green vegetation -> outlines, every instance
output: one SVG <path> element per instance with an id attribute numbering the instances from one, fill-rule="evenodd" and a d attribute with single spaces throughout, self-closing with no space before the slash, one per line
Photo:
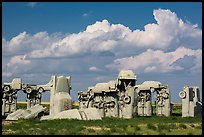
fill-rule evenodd
<path id="1" fill-rule="evenodd" d="M 119 135 L 150 134 L 160 135 L 167 134 L 165 135 L 178 134 L 184 135 L 186 134 L 197 135 L 202 134 L 201 121 L 202 121 L 201 117 L 196 117 L 192 119 L 190 118 L 180 118 L 180 121 L 174 120 L 170 117 L 158 117 L 154 116 L 150 117 L 136 117 L 132 119 L 123 119 L 117 118 L 107 117 L 102 120 L 92 120 L 88 121 L 78 120 L 72 120 L 68 119 L 64 120 L 58 120 L 40 121 L 39 119 L 25 120 L 22 119 L 17 121 L 3 121 L 2 135 L 11 134 L 24 135 L 22 134 L 31 135 L 44 135 L 42 134 L 48 135 L 59 134 L 63 135 L 68 134 L 93 134 L 93 135 L 97 134 L 101 135 L 104 134 Z"/>
<path id="2" fill-rule="evenodd" d="M 183 118 L 177 115 L 181 109 L 178 107 L 175 112 L 177 113 L 176 115 L 172 114 L 172 116 L 168 117 L 162 116 L 158 116 L 154 115 L 150 117 L 141 117 L 137 116 L 132 119 L 125 119 L 109 117 L 104 118 L 101 120 L 88 120 L 90 121 L 71 119 L 55 120 L 41 121 L 38 119 L 34 119 L 26 120 L 22 119 L 17 121 L 5 121 L 2 119 L 3 126 L 2 127 L 2 134 L 5 135 L 202 135 L 202 116 L 191 118 Z"/>
<path id="3" fill-rule="evenodd" d="M 148 129 L 156 130 L 157 128 L 154 124 L 150 123 L 148 123 L 147 126 Z"/>

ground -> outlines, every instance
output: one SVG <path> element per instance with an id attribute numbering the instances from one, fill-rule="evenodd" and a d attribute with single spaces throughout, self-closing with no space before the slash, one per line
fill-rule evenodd
<path id="1" fill-rule="evenodd" d="M 202 115 L 192 118 L 181 118 L 181 106 L 174 106 L 173 112 L 171 116 L 169 117 L 162 116 L 158 116 L 154 115 L 150 117 L 141 117 L 137 116 L 131 119 L 125 119 L 109 117 L 104 118 L 101 120 L 91 120 L 87 121 L 83 120 L 70 119 L 58 120 L 41 121 L 38 119 L 33 119 L 27 120 L 21 119 L 17 121 L 6 121 L 2 118 L 2 134 L 5 135 L 50 135 L 54 134 L 59 135 L 114 135 L 202 135 Z"/>

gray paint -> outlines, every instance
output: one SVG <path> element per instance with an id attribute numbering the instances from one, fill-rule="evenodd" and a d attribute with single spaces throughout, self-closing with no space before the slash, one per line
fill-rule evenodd
<path id="1" fill-rule="evenodd" d="M 98 110 L 101 117 L 110 117 L 131 118 L 135 115 L 136 97 L 135 87 L 136 75 L 130 70 L 123 70 L 121 71 L 120 71 L 116 80 L 113 80 L 106 83 L 98 83 L 94 86 L 93 87 L 89 87 L 86 91 L 78 91 L 79 108 L 95 108 Z"/>
<path id="2" fill-rule="evenodd" d="M 40 105 L 41 101 L 42 93 L 46 91 L 50 91 L 50 110 L 49 115 L 41 117 L 41 120 L 62 119 L 68 119 L 91 120 L 100 119 L 104 117 L 116 117 L 129 119 L 134 117 L 135 115 L 142 116 L 152 116 L 152 102 L 151 97 L 153 92 L 156 92 L 155 98 L 156 108 L 156 116 L 170 116 L 172 109 L 171 110 L 170 91 L 169 86 L 157 81 L 146 81 L 139 85 L 136 84 L 136 76 L 133 71 L 129 70 L 121 70 L 116 79 L 105 83 L 98 83 L 94 86 L 88 88 L 87 90 L 78 92 L 79 109 L 72 109 L 72 99 L 70 95 L 71 87 L 71 76 L 52 76 L 50 81 L 46 84 L 42 85 L 37 85 L 22 83 L 20 78 L 14 78 L 11 83 L 4 83 L 2 86 L 2 92 L 3 96 L 2 101 L 2 116 L 7 115 L 7 120 L 17 120 L 20 118 L 28 119 L 37 117 L 41 112 L 44 112 L 45 108 Z M 178 94 L 182 100 L 182 117 L 192 117 L 196 116 L 202 112 L 202 104 L 200 101 L 200 92 L 198 87 L 185 86 L 183 90 Z M 20 90 L 27 94 L 27 109 L 25 110 L 20 109 L 16 111 L 17 93 Z"/>
<path id="3" fill-rule="evenodd" d="M 182 117 L 193 117 L 197 116 L 197 115 L 202 113 L 202 103 L 200 101 L 200 94 L 199 87 L 195 86 L 184 86 L 183 90 L 179 93 L 179 97 L 182 99 Z"/>
<path id="4" fill-rule="evenodd" d="M 19 109 L 16 111 L 10 114 L 6 117 L 6 120 L 18 120 L 19 118 L 26 119 L 36 118 L 37 117 L 39 113 L 43 113 L 45 111 L 45 107 L 44 107 L 41 105 L 38 104 L 34 106 L 25 110 L 21 109 Z"/>

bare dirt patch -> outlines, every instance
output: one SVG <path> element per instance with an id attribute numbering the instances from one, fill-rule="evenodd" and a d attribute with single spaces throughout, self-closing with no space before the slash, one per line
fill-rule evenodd
<path id="1" fill-rule="evenodd" d="M 98 127 L 92 126 L 90 127 L 84 127 L 87 129 L 91 129 L 97 131 L 106 130 L 110 130 L 110 128 L 105 128 L 97 126 Z"/>
<path id="2" fill-rule="evenodd" d="M 14 134 L 16 132 L 14 131 L 13 131 L 10 129 L 6 130 L 2 130 L 2 134 L 6 135 L 9 134 Z"/>
<path id="3" fill-rule="evenodd" d="M 7 121 L 6 120 L 2 121 L 2 124 L 5 125 L 9 125 L 13 123 L 15 121 Z"/>

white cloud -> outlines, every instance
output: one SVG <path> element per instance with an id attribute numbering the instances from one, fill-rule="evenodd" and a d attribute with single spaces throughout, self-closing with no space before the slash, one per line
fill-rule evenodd
<path id="1" fill-rule="evenodd" d="M 2 76 L 7 77 L 11 77 L 13 74 L 10 72 L 2 72 Z"/>
<path id="2" fill-rule="evenodd" d="M 126 40 L 133 43 L 134 44 L 139 47 L 139 46 L 148 48 L 163 49 L 168 48 L 172 48 L 169 46 L 179 46 L 183 41 L 184 43 L 185 38 L 190 38 L 191 40 L 196 39 L 197 41 L 201 40 L 202 35 L 202 31 L 195 26 L 197 25 L 192 25 L 184 23 L 180 18 L 179 20 L 175 13 L 170 11 L 171 10 L 164 10 L 158 9 L 160 10 L 154 10 L 153 13 L 154 17 L 157 22 L 157 24 L 148 24 L 144 26 L 144 31 L 136 30 L 135 30 L 126 37 Z M 201 48 L 200 42 L 198 46 L 200 46 Z"/>
<path id="3" fill-rule="evenodd" d="M 88 11 L 90 12 L 83 13 L 82 16 L 83 17 L 88 17 L 94 12 L 92 11 Z"/>
<path id="4" fill-rule="evenodd" d="M 23 32 L 18 35 L 14 37 L 9 41 L 6 41 L 3 37 L 2 40 L 2 47 L 3 55 L 8 55 L 10 56 L 27 54 L 29 57 L 29 54 L 38 50 L 44 51 L 45 48 L 49 48 L 50 46 L 51 45 L 58 41 L 60 38 L 61 37 L 60 34 L 56 33 L 49 36 L 47 32 L 39 32 L 35 34 L 32 37 L 31 35 L 26 33 L 27 32 Z"/>
<path id="5" fill-rule="evenodd" d="M 106 82 L 110 81 L 110 77 L 106 76 L 96 76 L 98 77 L 94 77 L 93 80 L 93 81 L 100 82 Z M 112 78 L 113 78 L 113 77 L 112 76 Z M 93 84 L 93 86 L 94 86 L 94 85 Z"/>
<path id="6" fill-rule="evenodd" d="M 94 66 L 93 66 L 89 68 L 89 70 L 95 72 L 100 71 L 102 70 Z"/>
<path id="7" fill-rule="evenodd" d="M 16 56 L 12 57 L 10 61 L 9 60 L 9 64 L 8 62 L 7 65 L 8 67 L 12 67 L 17 64 L 22 64 L 20 65 L 32 63 L 28 60 L 25 60 L 25 56 L 19 55 L 20 56 Z"/>
<path id="8" fill-rule="evenodd" d="M 153 14 L 158 24 L 148 24 L 144 26 L 144 31 L 140 30 L 131 30 L 127 27 L 121 24 L 110 24 L 107 20 L 97 21 L 93 24 L 88 26 L 85 31 L 74 34 L 67 35 L 66 37 L 53 42 L 54 43 L 44 44 L 46 48 L 33 50 L 29 56 L 33 58 L 54 57 L 65 57 L 83 55 L 92 53 L 105 51 L 109 51 L 113 53 L 117 56 L 124 56 L 128 51 L 132 52 L 135 51 L 136 53 L 138 48 L 149 49 L 147 48 L 167 50 L 174 49 L 179 46 L 184 45 L 189 48 L 190 48 L 193 43 L 197 48 L 202 46 L 201 45 L 202 31 L 196 27 L 196 25 L 187 24 L 177 17 L 175 13 L 174 13 L 169 10 L 154 10 Z M 126 52 L 120 52 L 124 50 Z"/>
<path id="9" fill-rule="evenodd" d="M 26 5 L 29 7 L 33 7 L 32 8 L 36 7 L 37 3 L 38 2 L 30 2 Z"/>
<path id="10" fill-rule="evenodd" d="M 198 26 L 186 23 L 177 17 L 176 13 L 166 10 L 159 9 L 153 11 L 153 15 L 157 23 L 150 23 L 144 26 L 144 31 L 138 29 L 132 30 L 121 24 L 111 24 L 105 19 L 101 21 L 96 21 L 94 24 L 88 25 L 84 31 L 63 36 L 57 33 L 49 35 L 47 32 L 41 32 L 31 35 L 26 32 L 23 32 L 9 40 L 2 38 L 3 61 L 5 62 L 2 67 L 6 74 L 10 71 L 13 73 L 37 73 L 42 72 L 51 73 L 60 72 L 60 70 L 71 72 L 91 71 L 100 72 L 105 70 L 107 65 L 111 68 L 121 69 L 125 68 L 138 70 L 144 72 L 154 72 L 159 69 L 162 72 L 169 72 L 179 70 L 184 70 L 183 66 L 178 64 L 177 60 L 186 58 L 184 56 L 194 56 L 194 63 L 190 67 L 192 71 L 198 71 L 202 66 L 200 65 L 202 50 L 202 30 L 196 27 Z M 10 59 L 4 59 L 4 58 L 10 55 Z M 25 69 L 20 70 L 23 66 Z M 85 60 L 89 57 L 89 61 Z M 177 48 L 182 46 L 184 48 Z M 98 63 L 100 59 L 102 62 Z M 22 58 L 23 56 L 23 60 L 19 60 Z"/>
<path id="11" fill-rule="evenodd" d="M 194 84 L 195 80 L 198 84 L 201 80 L 202 66 L 202 29 L 198 28 L 197 24 L 191 24 L 177 17 L 176 13 L 169 10 L 158 9 L 153 11 L 153 15 L 156 23 L 150 23 L 145 25 L 143 30 L 132 30 L 122 24 L 112 24 L 107 20 L 97 21 L 94 23 L 87 26 L 84 31 L 66 35 L 62 35 L 59 33 L 49 34 L 46 32 L 39 32 L 33 35 L 23 32 L 9 40 L 2 38 L 2 79 L 7 80 L 19 76 L 26 82 L 39 82 L 39 84 L 49 82 L 51 75 L 69 75 L 73 76 L 72 81 L 73 85 L 73 90 L 72 94 L 78 90 L 85 89 L 89 86 L 93 86 L 98 82 L 107 82 L 116 78 L 117 76 L 117 71 L 121 69 L 132 69 L 137 75 L 139 72 L 139 80 L 152 80 L 153 75 L 160 81 L 164 81 L 168 84 L 171 83 L 173 88 L 176 86 L 182 89 L 183 84 Z M 176 79 L 175 76 L 187 81 L 184 81 L 175 83 Z M 163 79 L 168 74 L 175 75 L 174 78 L 170 77 Z M 82 86 L 76 85 L 83 82 Z M 188 75 L 193 72 L 193 75 Z"/>
<path id="12" fill-rule="evenodd" d="M 99 31 L 108 32 L 110 29 L 110 23 L 106 20 L 101 21 L 103 22 L 97 21 L 95 24 L 87 26 L 86 31 L 86 32 L 91 33 Z"/>
<path id="13" fill-rule="evenodd" d="M 153 14 L 158 24 L 148 24 L 144 26 L 144 31 L 140 30 L 131 30 L 127 27 L 121 24 L 110 24 L 107 20 L 97 21 L 94 24 L 87 26 L 86 30 L 82 32 L 70 34 L 65 36 L 66 37 L 48 35 L 47 32 L 39 32 L 32 36 L 24 32 L 13 38 L 9 41 L 2 39 L 3 48 L 4 54 L 27 54 L 27 57 L 32 58 L 48 58 L 63 57 L 80 56 L 98 53 L 106 51 L 111 52 L 118 57 L 124 57 L 130 53 L 138 52 L 138 49 L 146 49 L 150 48 L 152 49 L 171 50 L 183 45 L 188 48 L 192 47 L 192 44 L 195 44 L 194 49 L 202 47 L 202 30 L 198 29 L 196 25 L 187 24 L 177 17 L 175 13 L 168 10 L 154 10 Z"/>
<path id="14" fill-rule="evenodd" d="M 175 50 L 176 51 L 170 52 L 164 52 L 160 50 L 154 50 L 148 49 L 147 51 L 135 56 L 127 57 L 114 60 L 114 63 L 108 65 L 105 67 L 112 69 L 116 69 L 120 70 L 125 69 L 131 69 L 136 71 L 137 72 L 144 72 L 142 73 L 149 72 L 163 72 L 163 73 L 179 70 L 184 70 L 184 68 L 180 66 L 178 65 L 180 64 L 175 65 L 174 63 L 178 60 L 180 59 L 184 59 L 187 56 L 191 56 L 195 57 L 194 62 L 189 62 L 190 65 L 191 63 L 192 68 L 196 68 L 195 67 L 201 71 L 202 67 L 201 65 L 200 65 L 202 61 L 201 58 L 201 54 L 202 50 L 200 49 L 196 50 L 188 49 L 184 47 L 180 47 Z"/>
<path id="15" fill-rule="evenodd" d="M 86 13 L 85 13 L 81 16 L 86 17 L 89 15 Z"/>
<path id="16" fill-rule="evenodd" d="M 24 72 L 28 69 L 30 69 L 29 64 L 30 66 L 31 62 L 30 60 L 26 60 L 25 57 L 25 55 L 19 55 L 11 57 L 9 61 L 7 62 L 9 63 L 5 63 L 5 62 L 3 59 L 4 63 L 3 65 L 2 63 L 3 67 L 2 65 L 3 71 L 3 76 L 8 77 L 9 77 L 16 73 L 16 74 L 18 73 L 22 74 Z"/>

